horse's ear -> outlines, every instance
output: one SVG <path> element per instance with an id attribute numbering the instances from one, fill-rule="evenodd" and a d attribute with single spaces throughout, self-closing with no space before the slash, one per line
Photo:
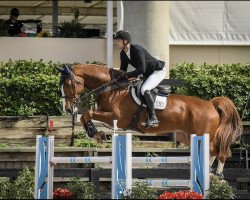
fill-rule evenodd
<path id="1" fill-rule="evenodd" d="M 69 67 L 65 64 L 64 65 L 64 70 L 65 74 L 71 74 L 71 71 Z"/>
<path id="2" fill-rule="evenodd" d="M 60 67 L 55 66 L 55 67 L 60 73 L 64 73 L 64 69 L 58 68 Z"/>

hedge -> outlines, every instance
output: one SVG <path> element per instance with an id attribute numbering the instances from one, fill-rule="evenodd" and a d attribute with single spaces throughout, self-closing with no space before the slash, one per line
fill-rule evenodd
<path id="1" fill-rule="evenodd" d="M 28 61 L 22 60 L 14 61 L 10 60 L 6 63 L 0 62 L 0 115 L 21 116 L 44 115 L 62 115 L 62 102 L 60 98 L 60 91 L 59 80 L 60 76 L 54 66 L 56 65 L 60 66 L 60 64 L 55 64 L 51 62 L 45 62 L 42 60 L 38 61 L 34 61 L 30 60 Z"/>
<path id="2" fill-rule="evenodd" d="M 55 66 L 63 66 L 59 63 L 46 62 L 42 60 L 37 61 L 29 60 L 22 60 L 14 61 L 10 60 L 7 62 L 0 62 L 0 115 L 8 115 L 12 116 L 17 115 L 21 116 L 44 115 L 63 115 L 60 87 L 59 84 L 60 75 L 55 68 Z M 182 63 L 174 66 L 170 71 L 170 78 L 175 79 L 184 79 L 186 83 L 185 87 L 174 88 L 173 93 L 196 96 L 205 99 L 211 99 L 217 96 L 227 96 L 234 102 L 241 116 L 244 108 L 246 104 L 250 89 L 250 82 L 249 78 L 250 70 L 250 64 L 214 65 L 208 65 L 205 63 L 202 65 L 197 65 L 186 63 Z M 250 120 L 250 113 L 248 109 L 244 116 L 243 120 Z"/>
<path id="3" fill-rule="evenodd" d="M 192 63 L 182 63 L 174 66 L 170 71 L 170 77 L 173 79 L 184 79 L 186 83 L 184 87 L 179 88 L 175 88 L 174 91 L 176 94 L 180 94 L 194 96 L 209 100 L 217 96 L 225 96 L 231 99 L 235 104 L 238 110 L 241 117 L 243 113 L 244 108 L 246 105 L 248 96 L 250 92 L 250 81 L 249 77 L 250 73 L 250 64 L 246 64 L 244 65 L 239 63 L 230 65 L 225 64 L 221 65 L 208 65 L 205 63 L 202 65 L 196 65 Z M 244 111 L 244 120 L 250 120 L 250 114 L 249 109 Z"/>

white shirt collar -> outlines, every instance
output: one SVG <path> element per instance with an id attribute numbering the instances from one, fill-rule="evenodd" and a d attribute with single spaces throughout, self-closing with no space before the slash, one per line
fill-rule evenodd
<path id="1" fill-rule="evenodd" d="M 126 54 L 130 60 L 130 47 L 129 45 L 128 50 Z"/>

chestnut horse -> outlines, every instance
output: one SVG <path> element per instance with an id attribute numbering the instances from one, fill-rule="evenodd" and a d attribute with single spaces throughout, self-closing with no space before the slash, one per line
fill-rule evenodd
<path id="1" fill-rule="evenodd" d="M 218 164 L 216 174 L 223 176 L 222 174 L 226 158 L 231 157 L 230 145 L 234 143 L 238 137 L 242 134 L 242 123 L 235 106 L 232 101 L 225 97 L 216 97 L 211 100 L 205 100 L 192 96 L 188 96 L 169 94 L 167 102 L 167 107 L 163 110 L 157 110 L 156 113 L 160 122 L 158 127 L 151 127 L 147 128 L 141 124 L 147 120 L 147 110 L 142 111 L 139 122 L 136 125 L 136 129 L 142 133 L 154 133 L 157 135 L 164 134 L 167 132 L 179 132 L 177 140 L 187 145 L 190 145 L 190 134 L 194 134 L 201 135 L 208 132 L 210 136 L 210 168 L 217 156 Z M 134 101 L 127 87 L 121 87 L 113 81 L 114 79 L 113 75 L 118 71 L 104 66 L 93 64 L 75 64 L 70 69 L 64 65 L 64 69 L 56 68 L 62 73 L 61 80 L 65 97 L 65 109 L 72 115 L 73 105 L 84 91 L 85 87 L 90 89 L 94 93 L 98 93 L 96 100 L 98 106 L 98 110 L 89 110 L 81 115 L 81 122 L 91 137 L 98 132 L 93 126 L 92 119 L 106 123 L 113 127 L 113 120 L 116 119 L 118 120 L 117 124 L 119 128 L 127 129 L 131 123 L 131 121 L 137 112 L 139 107 Z M 100 93 L 99 89 L 107 88 L 112 81 L 117 87 Z"/>

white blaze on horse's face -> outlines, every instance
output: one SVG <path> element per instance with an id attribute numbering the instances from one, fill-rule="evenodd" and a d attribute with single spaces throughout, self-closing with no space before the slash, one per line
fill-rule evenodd
<path id="1" fill-rule="evenodd" d="M 65 108 L 66 112 L 71 114 L 72 112 L 74 97 L 73 84 L 72 86 L 71 80 L 67 79 L 65 81 L 64 79 L 63 85 L 63 89 L 65 96 Z"/>
<path id="2" fill-rule="evenodd" d="M 63 89 L 65 96 L 65 109 L 68 113 L 72 114 L 74 100 L 75 101 L 78 97 L 79 99 L 81 94 L 84 90 L 84 84 L 83 79 L 77 76 L 75 76 L 74 79 L 74 84 L 72 80 L 73 79 L 65 79 L 63 83 Z"/>

